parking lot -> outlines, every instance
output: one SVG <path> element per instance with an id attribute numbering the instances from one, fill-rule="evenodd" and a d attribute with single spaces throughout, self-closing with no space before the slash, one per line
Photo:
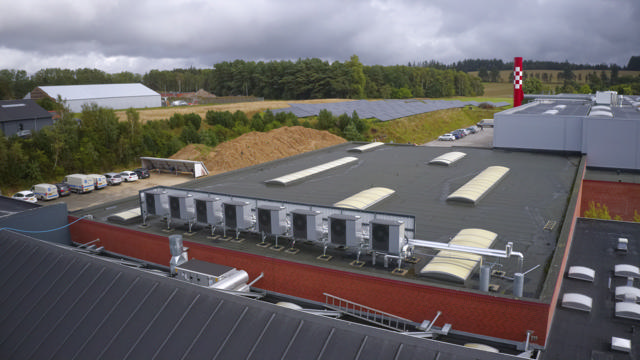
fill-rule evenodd
<path id="1" fill-rule="evenodd" d="M 137 195 L 140 190 L 160 185 L 167 186 L 172 186 L 189 181 L 194 180 L 193 175 L 160 173 L 153 172 L 150 177 L 146 179 L 142 179 L 132 182 L 124 182 L 118 185 L 112 186 L 108 186 L 99 190 L 94 190 L 89 193 L 80 194 L 72 193 L 67 196 L 53 200 L 47 201 L 38 201 L 38 204 L 45 206 L 63 202 L 66 203 L 69 212 L 106 203 L 122 198 Z"/>
<path id="2" fill-rule="evenodd" d="M 437 139 L 425 144 L 427 146 L 452 147 L 457 146 L 478 147 L 491 148 L 493 147 L 493 127 L 486 127 L 474 134 L 470 134 L 462 138 L 452 141 L 441 141 Z"/>

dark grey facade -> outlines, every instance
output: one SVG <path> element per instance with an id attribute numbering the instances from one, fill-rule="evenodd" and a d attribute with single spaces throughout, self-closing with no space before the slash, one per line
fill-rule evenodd
<path id="1" fill-rule="evenodd" d="M 0 101 L 0 128 L 5 136 L 12 136 L 24 131 L 39 131 L 44 127 L 54 125 L 53 115 L 41 107 L 33 100 L 10 100 L 6 101 Z"/>

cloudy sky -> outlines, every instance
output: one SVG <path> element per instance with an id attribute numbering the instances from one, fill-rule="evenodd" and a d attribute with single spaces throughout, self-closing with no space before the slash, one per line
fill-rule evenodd
<path id="1" fill-rule="evenodd" d="M 616 63 L 624 67 L 632 55 L 640 55 L 640 1 L 636 0 L 370 0 L 325 0 L 321 1 L 281 0 L 129 0 L 17 0 L 4 3 L 0 15 L 0 69 L 23 69 L 31 73 L 44 68 L 97 68 L 110 73 L 128 71 L 142 74 L 152 69 L 205 68 L 222 61 L 245 60 L 294 60 L 300 58 L 319 58 L 330 61 L 345 61 L 355 53 L 365 65 L 391 65 L 433 60 L 446 63 L 472 58 L 512 60 L 515 55 L 532 60 L 569 61 L 575 63 Z"/>

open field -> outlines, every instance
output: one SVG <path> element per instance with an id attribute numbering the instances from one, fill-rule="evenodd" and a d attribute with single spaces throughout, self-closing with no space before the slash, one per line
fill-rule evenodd
<path id="1" fill-rule="evenodd" d="M 532 69 L 530 70 L 525 68 L 524 71 L 527 76 L 534 76 L 542 80 L 543 79 L 542 74 L 546 73 L 549 78 L 548 82 L 543 81 L 543 84 L 561 85 L 563 81 L 561 78 L 562 70 L 538 70 Z M 586 83 L 587 75 L 595 72 L 599 77 L 602 71 L 600 70 L 576 70 L 572 72 L 575 74 L 577 83 L 582 84 Z M 509 78 L 513 71 L 509 70 L 500 70 L 500 82 L 505 83 L 509 83 Z M 635 77 L 640 75 L 640 71 L 626 71 L 620 70 L 618 77 L 629 76 Z M 467 74 L 474 76 L 478 76 L 478 71 L 470 72 Z M 610 76 L 610 71 L 604 71 L 609 78 Z M 486 86 L 485 82 L 485 95 L 487 95 Z"/>

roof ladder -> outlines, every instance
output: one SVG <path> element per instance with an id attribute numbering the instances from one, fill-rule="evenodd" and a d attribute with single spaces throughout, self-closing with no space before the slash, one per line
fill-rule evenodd
<path id="1" fill-rule="evenodd" d="M 329 308 L 350 316 L 393 330 L 402 332 L 406 332 L 412 321 L 378 310 L 341 298 L 326 293 L 322 293 L 325 297 L 325 306 Z"/>

